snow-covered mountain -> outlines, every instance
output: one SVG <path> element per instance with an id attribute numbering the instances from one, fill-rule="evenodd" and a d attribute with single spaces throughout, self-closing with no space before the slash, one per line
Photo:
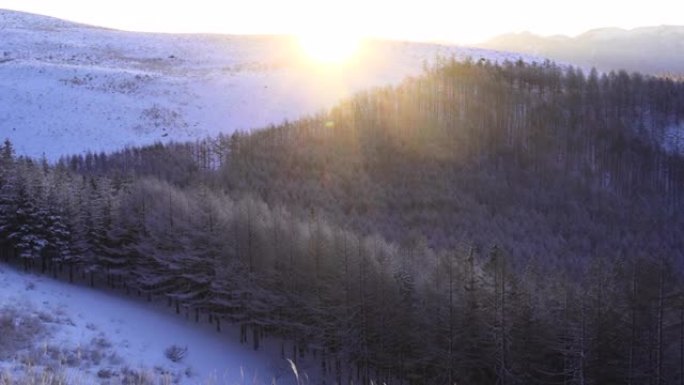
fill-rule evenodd
<path id="1" fill-rule="evenodd" d="M 681 75 L 684 71 L 684 26 L 655 26 L 637 28 L 629 30 L 617 28 L 601 28 L 588 31 L 575 37 L 561 36 L 542 37 L 528 32 L 501 35 L 477 46 L 489 49 L 500 49 L 545 56 L 553 59 L 577 64 L 586 67 L 595 67 L 603 71 L 623 69 L 656 74 L 668 73 Z"/>
<path id="2" fill-rule="evenodd" d="M 314 113 L 331 106 L 341 98 L 365 88 L 398 82 L 407 76 L 419 74 L 425 62 L 440 56 L 483 58 L 501 61 L 506 59 L 517 60 L 521 55 L 477 49 L 434 44 L 382 41 L 367 41 L 361 60 L 343 67 L 322 69 L 306 61 L 293 38 L 268 36 L 185 35 L 133 33 L 88 26 L 30 14 L 0 10 L 0 137 L 9 139 L 15 144 L 18 154 L 55 159 L 62 155 L 90 151 L 105 151 L 166 140 L 185 141 L 237 130 L 249 130 Z"/>

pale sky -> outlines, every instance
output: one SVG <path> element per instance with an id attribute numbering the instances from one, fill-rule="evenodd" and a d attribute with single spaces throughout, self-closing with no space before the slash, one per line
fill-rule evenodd
<path id="1" fill-rule="evenodd" d="M 684 1 L 666 0 L 633 1 L 629 0 L 568 0 L 564 1 L 512 0 L 478 0 L 458 1 L 436 0 L 235 0 L 188 0 L 0 0 L 0 8 L 12 9 L 42 14 L 112 28 L 137 31 L 172 32 L 201 32 L 243 34 L 297 34 L 324 30 L 328 33 L 346 33 L 367 36 L 414 40 L 449 41 L 459 43 L 475 43 L 502 33 L 528 31 L 544 35 L 557 34 L 575 35 L 593 28 L 609 26 L 627 28 L 651 25 L 684 25 Z"/>

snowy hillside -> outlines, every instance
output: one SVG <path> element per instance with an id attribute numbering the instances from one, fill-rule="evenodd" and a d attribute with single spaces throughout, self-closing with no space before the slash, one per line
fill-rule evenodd
<path id="1" fill-rule="evenodd" d="M 342 68 L 317 69 L 304 59 L 293 39 L 284 37 L 148 34 L 110 30 L 81 25 L 46 17 L 0 10 L 0 136 L 14 141 L 18 154 L 55 159 L 64 154 L 118 149 L 124 146 L 171 140 L 191 140 L 219 133 L 257 128 L 317 112 L 332 105 L 341 98 L 364 88 L 392 83 L 420 72 L 424 62 L 442 56 L 517 60 L 519 56 L 500 52 L 431 44 L 378 41 L 367 42 L 361 60 Z"/>
<path id="2" fill-rule="evenodd" d="M 195 384 L 251 384 L 292 383 L 293 375 L 287 361 L 279 357 L 280 345 L 255 352 L 237 343 L 239 337 L 227 330 L 220 334 L 150 305 L 89 289 L 52 280 L 46 277 L 24 274 L 4 265 L 0 265 L 0 383 L 9 378 L 19 379 L 30 368 L 35 371 L 47 370 L 67 378 L 66 383 L 96 384 L 111 378 L 116 383 L 126 383 L 125 377 L 131 375 L 170 379 L 166 383 Z M 177 362 L 172 362 L 165 354 L 166 349 L 174 345 L 187 349 L 187 355 Z"/>

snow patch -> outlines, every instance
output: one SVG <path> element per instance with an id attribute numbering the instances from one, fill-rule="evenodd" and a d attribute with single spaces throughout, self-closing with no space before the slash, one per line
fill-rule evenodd
<path id="1" fill-rule="evenodd" d="M 45 277 L 22 273 L 5 266 L 0 266 L 0 308 L 3 314 L 12 310 L 14 322 L 32 322 L 24 328 L 36 336 L 4 352 L 0 348 L 0 370 L 12 373 L 19 363 L 28 362 L 34 365 L 59 365 L 72 378 L 79 378 L 81 383 L 97 383 L 104 377 L 115 377 L 120 379 L 133 372 L 159 378 L 165 376 L 177 379 L 182 384 L 241 384 L 245 383 L 270 384 L 274 380 L 279 384 L 291 383 L 293 377 L 286 360 L 280 359 L 276 346 L 266 346 L 265 350 L 256 352 L 236 343 L 238 330 L 232 330 L 219 334 L 184 318 L 167 313 L 158 307 L 90 289 L 53 280 Z M 188 349 L 185 356 L 173 363 L 165 352 L 174 345 Z M 0 331 L 3 326 L 0 316 Z"/>
<path id="2" fill-rule="evenodd" d="M 663 134 L 663 138 L 662 145 L 665 150 L 671 153 L 680 154 L 684 154 L 684 121 L 681 121 L 676 124 L 673 124 L 666 126 Z"/>

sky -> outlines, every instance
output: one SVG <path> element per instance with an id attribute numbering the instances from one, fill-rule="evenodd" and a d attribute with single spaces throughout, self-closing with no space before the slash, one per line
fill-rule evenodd
<path id="1" fill-rule="evenodd" d="M 631 28 L 652 25 L 684 25 L 684 3 L 680 0 L 574 0 L 570 1 L 540 0 L 345 0 L 191 0 L 0 0 L 0 8 L 32 12 L 95 25 L 134 31 L 161 32 L 197 32 L 245 34 L 314 34 L 324 30 L 327 35 L 345 34 L 406 40 L 451 42 L 464 44 L 477 43 L 503 33 L 528 31 L 543 35 L 563 34 L 573 36 L 593 28 L 608 27 Z"/>

